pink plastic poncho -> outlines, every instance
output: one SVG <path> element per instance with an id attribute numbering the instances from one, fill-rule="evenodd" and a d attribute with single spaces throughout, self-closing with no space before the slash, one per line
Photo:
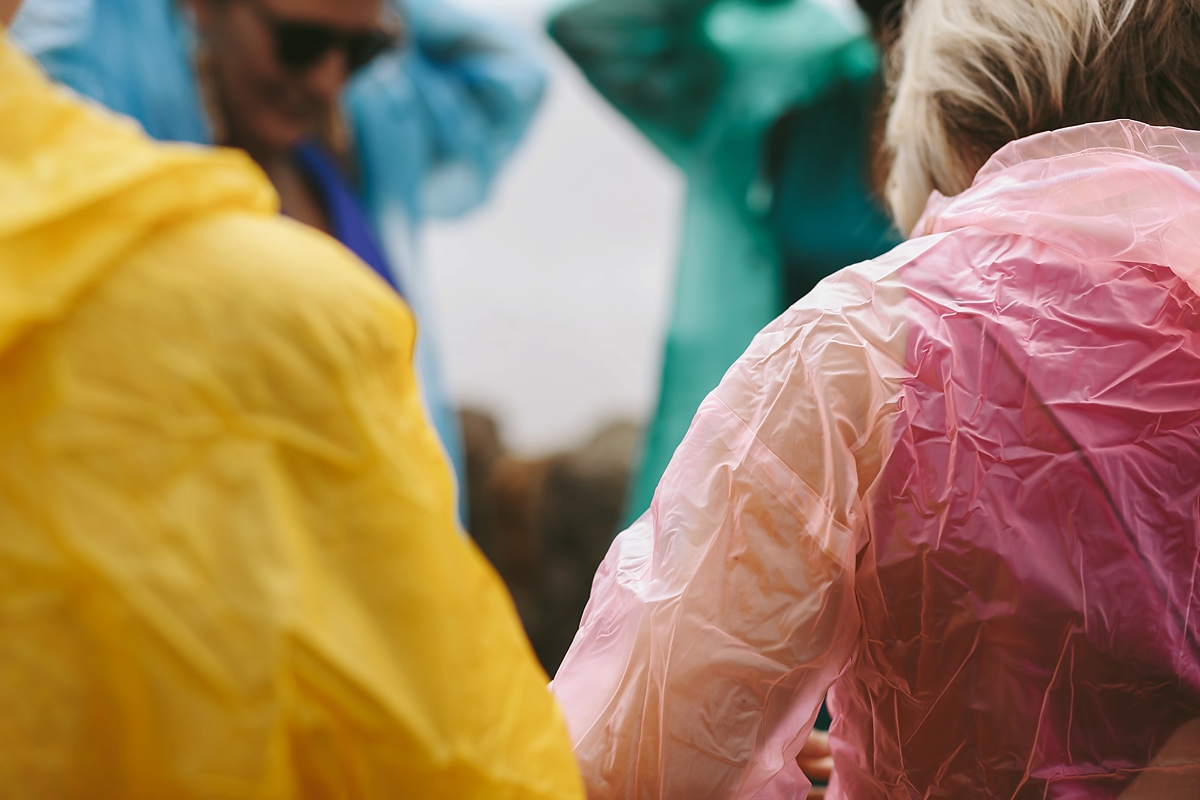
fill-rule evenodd
<path id="1" fill-rule="evenodd" d="M 880 259 L 840 271 L 766 329 L 705 402 L 661 483 L 652 510 L 618 538 L 597 575 L 581 629 L 554 682 L 592 798 L 801 798 L 809 785 L 793 761 L 830 686 L 836 798 L 1097 798 L 1171 796 L 1162 788 L 1181 781 L 1200 797 L 1200 683 L 1200 134 L 1124 121 L 1066 129 L 1013 143 L 992 158 L 963 195 L 933 199 L 916 237 Z"/>

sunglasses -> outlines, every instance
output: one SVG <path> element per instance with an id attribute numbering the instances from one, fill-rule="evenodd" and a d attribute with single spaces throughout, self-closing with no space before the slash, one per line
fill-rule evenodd
<path id="1" fill-rule="evenodd" d="M 276 58 L 283 67 L 292 73 L 302 73 L 312 68 L 333 50 L 340 49 L 344 55 L 350 74 L 359 71 L 384 52 L 401 44 L 399 20 L 391 20 L 390 30 L 381 25 L 368 30 L 350 31 L 313 23 L 290 20 L 279 17 L 259 0 L 243 0 L 270 30 Z"/>

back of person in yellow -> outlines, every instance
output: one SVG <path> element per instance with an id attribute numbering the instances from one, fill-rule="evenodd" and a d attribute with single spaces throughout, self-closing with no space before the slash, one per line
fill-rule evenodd
<path id="1" fill-rule="evenodd" d="M 331 239 L 277 216 L 274 192 L 248 159 L 235 153 L 150 143 L 134 126 L 57 90 L 0 32 L 0 798 L 190 800 L 196 798 L 519 798 L 581 800 L 583 793 L 564 727 L 501 583 L 455 526 L 451 477 L 420 407 L 410 362 L 415 328 L 411 316 L 386 286 Z"/>

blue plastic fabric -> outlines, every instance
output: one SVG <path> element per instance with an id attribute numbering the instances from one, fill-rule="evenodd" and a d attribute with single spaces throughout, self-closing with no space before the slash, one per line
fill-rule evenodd
<path id="1" fill-rule="evenodd" d="M 427 408 L 462 481 L 464 466 L 457 417 L 445 387 L 432 328 L 429 292 L 416 255 L 415 228 L 426 215 L 454 216 L 481 204 L 495 175 L 520 140 L 544 92 L 545 75 L 529 44 L 518 36 L 447 7 L 438 0 L 391 0 L 405 19 L 412 36 L 410 47 L 381 56 L 348 85 L 343 102 L 354 137 L 357 174 L 363 176 L 359 192 L 392 268 L 422 326 L 415 357 Z M 11 29 L 14 37 L 42 63 L 52 77 L 119 112 L 137 119 L 154 138 L 209 144 L 213 140 L 190 57 L 195 36 L 179 5 L 171 0 L 27 0 Z"/>
<path id="2" fill-rule="evenodd" d="M 172 0 L 31 0 L 25 3 L 11 26 L 11 34 L 22 47 L 36 57 L 52 78 L 116 111 L 138 120 L 150 135 L 158 139 L 212 144 L 212 135 L 191 63 L 192 32 Z"/>

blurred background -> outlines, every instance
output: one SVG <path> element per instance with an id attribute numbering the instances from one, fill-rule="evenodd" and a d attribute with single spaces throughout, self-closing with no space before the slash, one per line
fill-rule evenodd
<path id="1" fill-rule="evenodd" d="M 430 281 L 432 308 L 423 324 L 437 326 L 451 398 L 462 408 L 470 532 L 507 582 L 538 656 L 551 676 L 569 646 L 588 595 L 591 578 L 618 526 L 638 433 L 652 413 L 658 389 L 663 339 L 668 317 L 685 184 L 681 172 L 596 92 L 543 32 L 550 0 L 457 0 L 456 6 L 522 29 L 535 38 L 551 79 L 548 92 L 530 130 L 482 209 L 456 221 L 431 220 L 423 230 L 422 259 Z"/>
<path id="2" fill-rule="evenodd" d="M 461 406 L 486 411 L 496 419 L 508 447 L 525 456 L 543 455 L 580 445 L 604 425 L 616 421 L 644 422 L 653 409 L 670 295 L 684 182 L 678 170 L 594 90 L 542 32 L 551 0 L 457 0 L 455 6 L 522 28 L 537 38 L 552 83 L 529 133 L 501 175 L 485 208 L 457 221 L 430 220 L 423 233 L 423 259 L 432 281 L 436 319 L 425 323 L 438 326 L 451 392 Z"/>
<path id="3" fill-rule="evenodd" d="M 649 494 L 700 401 L 756 331 L 833 270 L 883 251 L 891 228 L 869 197 L 865 169 L 875 56 L 852 0 L 722 5 L 704 30 L 721 41 L 689 46 L 687 13 L 699 13 L 712 4 L 590 4 L 558 32 L 574 43 L 566 48 L 605 87 L 606 101 L 543 32 L 556 0 L 456 0 L 457 7 L 522 30 L 537 41 L 550 87 L 533 125 L 480 211 L 451 222 L 432 220 L 423 228 L 422 257 L 433 295 L 423 321 L 438 337 L 451 396 L 462 413 L 469 531 L 508 584 L 537 654 L 550 675 L 555 672 L 578 626 L 594 573 L 616 532 L 649 505 Z M 699 135 L 680 123 L 692 102 L 710 122 Z M 673 319 L 671 306 L 681 279 L 690 304 Z M 706 60 L 720 51 L 719 84 L 708 84 Z M 663 371 L 664 340 L 677 359 Z M 687 165 L 687 177 L 664 153 Z M 683 235 L 685 200 L 691 226 Z"/>

